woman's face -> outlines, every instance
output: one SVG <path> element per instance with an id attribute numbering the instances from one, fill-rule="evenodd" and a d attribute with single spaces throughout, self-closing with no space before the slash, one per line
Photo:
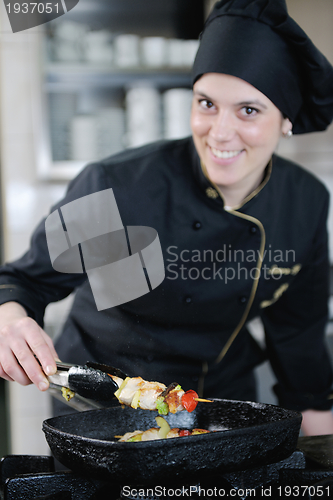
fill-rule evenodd
<path id="1" fill-rule="evenodd" d="M 244 197 L 257 187 L 262 180 L 263 172 L 273 153 L 282 134 L 291 129 L 291 123 L 288 119 L 284 119 L 280 111 L 265 95 L 248 83 L 238 78 L 228 75 L 216 73 L 206 73 L 194 84 L 194 93 L 191 116 L 191 125 L 194 141 L 198 154 L 205 165 L 211 180 L 222 189 L 235 189 L 245 193 Z"/>

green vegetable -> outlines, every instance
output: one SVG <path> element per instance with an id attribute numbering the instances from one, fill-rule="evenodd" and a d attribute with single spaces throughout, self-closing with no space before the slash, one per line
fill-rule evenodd
<path id="1" fill-rule="evenodd" d="M 158 397 L 156 401 L 156 407 L 160 415 L 168 415 L 169 411 L 169 408 L 167 403 L 165 402 L 163 397 Z"/>
<path id="2" fill-rule="evenodd" d="M 140 434 L 138 434 L 128 439 L 126 442 L 137 442 L 142 440 L 142 435 Z"/>

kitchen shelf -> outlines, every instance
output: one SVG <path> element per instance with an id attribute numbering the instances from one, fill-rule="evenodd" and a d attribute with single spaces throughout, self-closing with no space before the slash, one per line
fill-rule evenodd
<path id="1" fill-rule="evenodd" d="M 121 68 L 111 68 L 107 66 L 91 64 L 65 64 L 55 63 L 46 65 L 44 76 L 44 89 L 48 92 L 53 92 L 70 91 L 91 88 L 101 88 L 114 89 L 122 87 L 128 87 L 135 82 L 148 82 L 153 86 L 160 89 L 165 89 L 175 87 L 184 87 L 189 88 L 191 84 L 190 68 L 163 68 L 159 69 L 141 68 L 130 68 L 125 70 Z"/>
<path id="2" fill-rule="evenodd" d="M 70 181 L 79 174 L 79 172 L 90 162 L 86 161 L 70 161 L 72 160 L 64 161 L 50 161 L 39 168 L 39 175 L 41 179 L 45 179 L 55 181 Z"/>
<path id="3" fill-rule="evenodd" d="M 67 181 L 75 177 L 88 161 L 73 161 L 69 158 L 81 159 L 86 154 L 75 154 L 71 148 L 73 144 L 73 123 L 89 127 L 89 119 L 96 119 L 98 139 L 94 139 L 94 133 L 86 132 L 88 138 L 97 141 L 97 156 L 101 157 L 112 153 L 106 152 L 105 131 L 109 125 L 107 121 L 113 108 L 125 112 L 118 122 L 113 138 L 124 127 L 123 141 L 113 140 L 116 144 L 124 147 L 134 145 L 129 138 L 127 116 L 128 105 L 127 98 L 133 87 L 151 87 L 160 93 L 160 134 L 161 138 L 166 135 L 164 125 L 163 94 L 172 89 L 191 89 L 191 69 L 189 65 L 189 49 L 184 49 L 184 58 L 172 56 L 175 52 L 179 55 L 174 46 L 167 45 L 165 60 L 165 66 L 147 67 L 140 39 L 138 65 L 123 68 L 117 65 L 118 59 L 113 57 L 120 51 L 116 37 L 131 34 L 143 39 L 147 37 L 161 37 L 167 40 L 180 40 L 185 41 L 197 40 L 204 23 L 206 0 L 140 0 L 80 0 L 77 6 L 60 19 L 54 20 L 47 24 L 42 38 L 40 55 L 41 69 L 39 86 L 36 86 L 35 126 L 39 140 L 36 144 L 38 171 L 39 178 L 46 180 Z M 110 62 L 93 63 L 87 61 L 100 58 L 92 57 L 87 48 L 91 47 L 85 35 L 100 30 L 110 32 L 110 44 L 115 51 L 111 53 Z M 60 26 L 63 22 L 68 22 L 67 27 Z M 81 28 L 75 30 L 81 24 Z M 95 158 L 95 154 L 89 156 Z"/>

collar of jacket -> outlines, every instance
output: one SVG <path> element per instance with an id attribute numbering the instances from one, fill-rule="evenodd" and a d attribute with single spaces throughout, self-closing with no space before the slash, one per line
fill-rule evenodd
<path id="1" fill-rule="evenodd" d="M 193 159 L 192 164 L 194 175 L 200 187 L 205 193 L 208 198 L 215 203 L 220 204 L 223 208 L 225 205 L 224 198 L 219 188 L 214 182 L 210 180 L 207 170 L 205 166 L 202 162 L 195 148 L 194 143 L 192 138 L 192 157 Z M 232 207 L 233 210 L 238 210 L 248 203 L 252 199 L 260 192 L 270 179 L 272 170 L 272 162 L 273 164 L 272 157 L 265 170 L 264 177 L 259 186 L 246 197 L 239 206 Z"/>

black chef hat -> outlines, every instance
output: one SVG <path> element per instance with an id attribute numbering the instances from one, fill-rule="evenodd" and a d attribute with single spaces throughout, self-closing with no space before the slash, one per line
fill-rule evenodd
<path id="1" fill-rule="evenodd" d="M 306 34 L 288 14 L 285 0 L 220 0 L 216 4 L 206 23 L 201 36 L 201 41 L 193 68 L 193 84 L 205 73 L 214 72 L 228 74 L 238 77 L 248 82 L 268 97 L 293 124 L 293 132 L 297 134 L 315 131 L 325 130 L 333 119 L 333 67 L 325 57 L 314 45 Z"/>

